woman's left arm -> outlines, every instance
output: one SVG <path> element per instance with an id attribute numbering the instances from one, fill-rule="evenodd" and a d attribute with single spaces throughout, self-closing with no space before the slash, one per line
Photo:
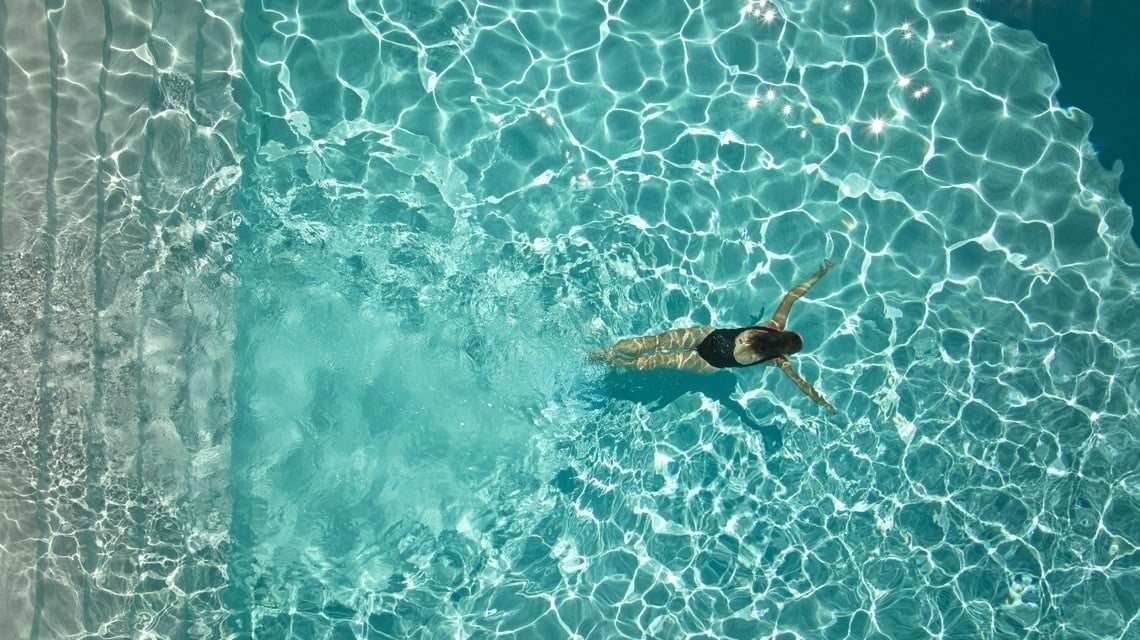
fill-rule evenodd
<path id="1" fill-rule="evenodd" d="M 782 330 L 786 327 L 787 318 L 793 304 L 809 290 L 836 265 L 827 259 L 820 268 L 807 280 L 796 286 L 784 296 L 770 322 L 778 329 Z"/>

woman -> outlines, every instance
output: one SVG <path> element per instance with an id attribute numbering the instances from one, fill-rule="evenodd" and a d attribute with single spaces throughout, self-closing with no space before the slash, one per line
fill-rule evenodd
<path id="1" fill-rule="evenodd" d="M 836 265 L 828 260 L 823 265 L 813 276 L 787 293 L 771 319 L 754 327 L 727 329 L 704 327 L 671 330 L 660 334 L 622 340 L 607 348 L 593 352 L 590 357 L 602 360 L 610 365 L 640 370 L 675 369 L 707 374 L 726 368 L 753 366 L 763 364 L 778 366 L 807 396 L 830 411 L 837 411 L 814 388 L 799 376 L 786 356 L 799 352 L 804 345 L 800 334 L 784 330 L 790 307 Z"/>

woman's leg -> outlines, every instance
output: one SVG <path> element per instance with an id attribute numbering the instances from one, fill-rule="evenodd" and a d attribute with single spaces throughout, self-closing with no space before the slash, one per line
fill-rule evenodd
<path id="1" fill-rule="evenodd" d="M 710 365 L 694 350 L 686 351 L 661 352 L 645 355 L 641 355 L 633 359 L 612 363 L 623 367 L 640 370 L 673 369 L 706 374 L 716 372 L 717 368 Z"/>
<path id="2" fill-rule="evenodd" d="M 681 351 L 695 348 L 713 330 L 709 327 L 694 327 L 696 328 L 675 329 L 658 334 L 621 340 L 605 350 L 610 356 L 623 356 L 631 358 L 652 353 L 656 351 Z"/>

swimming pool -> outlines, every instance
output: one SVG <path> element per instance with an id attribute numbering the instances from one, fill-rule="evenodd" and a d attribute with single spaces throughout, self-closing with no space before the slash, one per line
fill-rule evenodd
<path id="1" fill-rule="evenodd" d="M 4 637 L 515 638 L 696 638 L 1129 637 L 1136 634 L 1139 531 L 1136 293 L 1140 260 L 1114 179 L 1091 156 L 1085 115 L 1056 108 L 1053 63 L 1031 36 L 983 21 L 960 2 L 541 3 L 515 2 L 218 2 L 8 7 L 2 32 L 8 55 L 0 278 L 3 438 L 0 449 Z M 840 411 L 829 416 L 774 370 L 697 375 L 606 371 L 584 354 L 619 338 L 694 325 L 738 326 L 758 320 L 826 258 L 839 263 L 790 316 L 807 345 L 794 364 Z"/>

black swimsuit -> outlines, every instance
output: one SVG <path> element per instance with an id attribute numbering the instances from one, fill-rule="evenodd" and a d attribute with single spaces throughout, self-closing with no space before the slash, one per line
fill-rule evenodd
<path id="1" fill-rule="evenodd" d="M 696 348 L 699 355 L 711 366 L 719 368 L 743 367 L 761 364 L 765 360 L 760 360 L 750 364 L 743 364 L 737 361 L 734 355 L 736 339 L 741 333 L 754 329 L 755 327 L 727 329 L 718 329 L 711 332 Z"/>

